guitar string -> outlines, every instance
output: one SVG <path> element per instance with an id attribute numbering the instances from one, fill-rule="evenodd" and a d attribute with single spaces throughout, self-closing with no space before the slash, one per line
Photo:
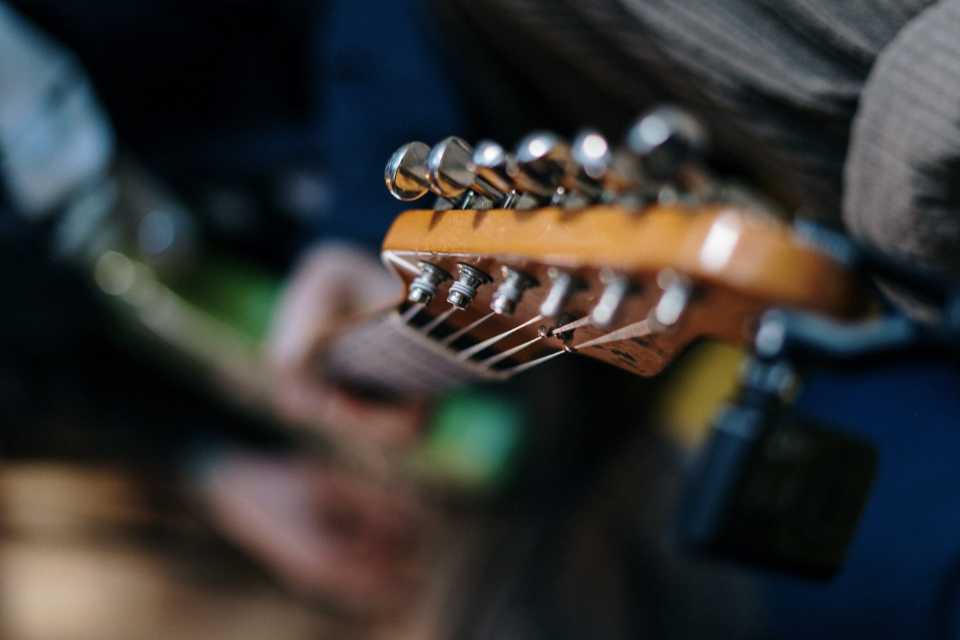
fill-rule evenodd
<path id="1" fill-rule="evenodd" d="M 419 303 L 413 305 L 406 311 L 402 314 L 401 319 L 404 324 L 409 324 L 418 314 L 426 305 Z"/>
<path id="2" fill-rule="evenodd" d="M 428 335 L 438 326 L 448 318 L 456 311 L 458 310 L 457 307 L 451 306 L 450 308 L 437 316 L 423 327 L 421 330 L 424 335 Z"/>
<path id="3" fill-rule="evenodd" d="M 440 344 L 444 346 L 448 346 L 464 335 L 468 333 L 496 314 L 493 311 L 485 315 L 441 340 Z"/>
<path id="4" fill-rule="evenodd" d="M 490 367 L 520 351 L 525 349 L 540 341 L 543 336 L 538 336 L 530 340 L 493 356 L 481 362 L 481 366 Z"/>
<path id="5" fill-rule="evenodd" d="M 566 350 L 560 350 L 555 352 L 504 371 L 503 373 L 507 376 L 512 376 L 540 365 L 566 353 Z"/>
<path id="6" fill-rule="evenodd" d="M 554 335 L 564 333 L 584 326 L 589 324 L 591 317 L 588 315 L 577 320 L 551 330 L 549 334 Z"/>
<path id="7" fill-rule="evenodd" d="M 457 353 L 457 358 L 462 361 L 467 360 L 471 357 L 522 329 L 541 320 L 543 316 L 537 315 L 522 323 L 500 334 L 494 336 L 471 347 L 465 349 Z"/>
<path id="8" fill-rule="evenodd" d="M 573 349 L 577 350 L 595 346 L 599 346 L 607 343 L 621 341 L 636 337 L 646 336 L 655 333 L 655 329 L 647 319 L 644 319 L 580 344 L 573 345 Z"/>
<path id="9" fill-rule="evenodd" d="M 655 328 L 645 319 L 599 337 L 572 347 L 571 351 L 641 336 L 649 335 L 655 332 Z M 561 350 L 509 369 L 503 372 L 509 376 L 515 375 L 545 363 L 570 351 L 566 350 Z M 537 337 L 500 354 L 493 356 L 481 364 L 488 367 L 538 342 L 543 337 Z M 561 333 L 565 330 L 569 330 L 573 325 L 583 326 L 588 317 L 564 326 L 551 332 L 551 334 Z"/>

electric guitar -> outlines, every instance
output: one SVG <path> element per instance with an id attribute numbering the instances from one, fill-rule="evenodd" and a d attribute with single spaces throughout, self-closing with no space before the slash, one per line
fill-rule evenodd
<path id="1" fill-rule="evenodd" d="M 327 368 L 348 379 L 413 391 L 439 390 L 470 379 L 506 379 L 570 353 L 590 357 L 642 376 L 656 375 L 695 339 L 714 338 L 738 344 L 751 342 L 760 314 L 773 307 L 797 308 L 850 319 L 865 309 L 857 280 L 839 261 L 798 234 L 792 226 L 761 209 L 760 201 L 726 190 L 692 161 L 702 135 L 688 115 L 664 108 L 641 119 L 626 139 L 631 148 L 616 153 L 597 132 L 584 132 L 570 146 L 551 134 L 531 134 L 511 157 L 493 142 L 482 143 L 474 150 L 458 138 L 448 138 L 431 149 L 421 143 L 406 144 L 391 158 L 386 171 L 387 187 L 399 199 L 412 200 L 431 192 L 438 196 L 438 207 L 401 212 L 385 236 L 381 254 L 384 264 L 405 283 L 407 297 L 383 315 L 394 330 L 353 329 L 323 344 Z M 387 366 L 383 358 L 393 350 L 395 362 Z"/>
<path id="2" fill-rule="evenodd" d="M 439 393 L 472 381 L 503 380 L 563 358 L 591 357 L 642 377 L 656 375 L 693 342 L 706 337 L 743 345 L 752 341 L 759 316 L 772 307 L 791 307 L 818 312 L 830 317 L 854 319 L 866 309 L 859 281 L 841 262 L 778 216 L 764 199 L 712 177 L 697 163 L 698 131 L 685 116 L 660 111 L 638 121 L 624 148 L 615 150 L 596 132 L 585 132 L 569 145 L 550 134 L 531 134 L 512 155 L 493 143 L 481 143 L 474 149 L 455 137 L 430 147 L 418 142 L 405 145 L 390 159 L 385 175 L 388 189 L 404 201 L 435 194 L 436 206 L 400 212 L 385 236 L 380 257 L 405 286 L 404 297 L 378 312 L 346 322 L 340 330 L 319 338 L 315 348 L 320 374 L 363 387 L 399 393 Z M 226 397 L 254 411 L 269 413 L 270 380 L 261 362 L 260 334 L 240 331 L 232 315 L 214 312 L 157 279 L 150 268 L 131 257 L 110 250 L 97 260 L 97 283 L 114 299 L 126 302 L 133 316 L 171 352 L 181 353 Z M 257 306 L 261 326 L 269 315 L 266 303 Z"/>

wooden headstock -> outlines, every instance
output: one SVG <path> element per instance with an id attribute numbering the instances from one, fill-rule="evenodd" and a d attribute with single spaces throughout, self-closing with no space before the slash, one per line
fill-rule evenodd
<path id="1" fill-rule="evenodd" d="M 453 278 L 438 284 L 427 305 L 406 301 L 397 310 L 401 321 L 450 357 L 496 377 L 507 377 L 566 352 L 575 352 L 644 376 L 658 374 L 687 344 L 703 336 L 739 343 L 751 340 L 759 315 L 769 307 L 784 306 L 813 310 L 837 317 L 849 317 L 861 311 L 862 300 L 854 277 L 829 256 L 799 239 L 788 224 L 736 206 L 654 206 L 639 211 L 617 206 L 594 206 L 572 211 L 561 208 L 462 210 L 412 210 L 398 215 L 381 248 L 383 261 L 410 287 L 428 264 Z M 446 300 L 464 264 L 488 275 L 489 281 L 477 287 L 474 299 L 460 310 Z M 491 307 L 502 287 L 512 271 L 529 279 L 511 314 L 491 311 Z M 555 317 L 546 317 L 540 309 L 558 279 L 568 275 L 575 284 Z"/>

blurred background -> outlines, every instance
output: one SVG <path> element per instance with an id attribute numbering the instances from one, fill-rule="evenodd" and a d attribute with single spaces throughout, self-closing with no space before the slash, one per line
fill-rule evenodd
<path id="1" fill-rule="evenodd" d="M 312 308 L 296 306 L 320 286 L 308 273 L 344 263 L 358 287 L 383 287 L 375 256 L 384 232 L 399 208 L 380 183 L 384 162 L 401 143 L 457 135 L 512 144 L 530 129 L 553 129 L 566 136 L 589 124 L 617 139 L 641 108 L 669 99 L 702 109 L 719 133 L 711 164 L 758 184 L 786 210 L 813 211 L 839 225 L 841 174 L 856 95 L 808 101 L 739 69 L 693 65 L 701 38 L 673 32 L 674 12 L 655 3 L 594 3 L 251 0 L 64 3 L 46 0 L 0 2 L 0 420 L 0 637 L 16 640 L 192 638 L 416 638 L 849 637 L 955 637 L 960 520 L 953 488 L 960 397 L 956 369 L 925 352 L 854 371 L 818 371 L 798 401 L 818 418 L 875 443 L 882 465 L 846 566 L 827 584 L 687 557 L 669 536 L 685 470 L 714 413 L 733 391 L 744 355 L 732 347 L 700 344 L 656 380 L 636 379 L 588 362 L 564 362 L 502 386 L 471 388 L 381 414 L 345 401 L 343 425 L 325 411 L 343 399 L 318 389 L 319 418 L 276 390 L 289 378 L 287 329 L 308 324 Z M 820 41 L 803 28 L 818 21 L 765 3 L 730 3 L 740 25 L 767 25 L 777 50 L 790 51 L 838 86 L 861 88 L 874 57 L 923 3 L 878 22 L 860 49 L 839 37 Z M 729 85 L 748 108 L 715 98 Z"/>

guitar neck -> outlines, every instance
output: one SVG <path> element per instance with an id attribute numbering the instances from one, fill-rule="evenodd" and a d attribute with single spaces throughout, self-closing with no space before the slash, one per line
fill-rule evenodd
<path id="1" fill-rule="evenodd" d="M 497 375 L 468 361 L 461 360 L 429 338 L 423 330 L 407 324 L 396 310 L 378 312 L 368 317 L 352 322 L 350 327 L 334 334 L 321 345 L 318 357 L 324 375 L 351 387 L 391 394 L 437 394 L 468 383 L 499 379 Z"/>

